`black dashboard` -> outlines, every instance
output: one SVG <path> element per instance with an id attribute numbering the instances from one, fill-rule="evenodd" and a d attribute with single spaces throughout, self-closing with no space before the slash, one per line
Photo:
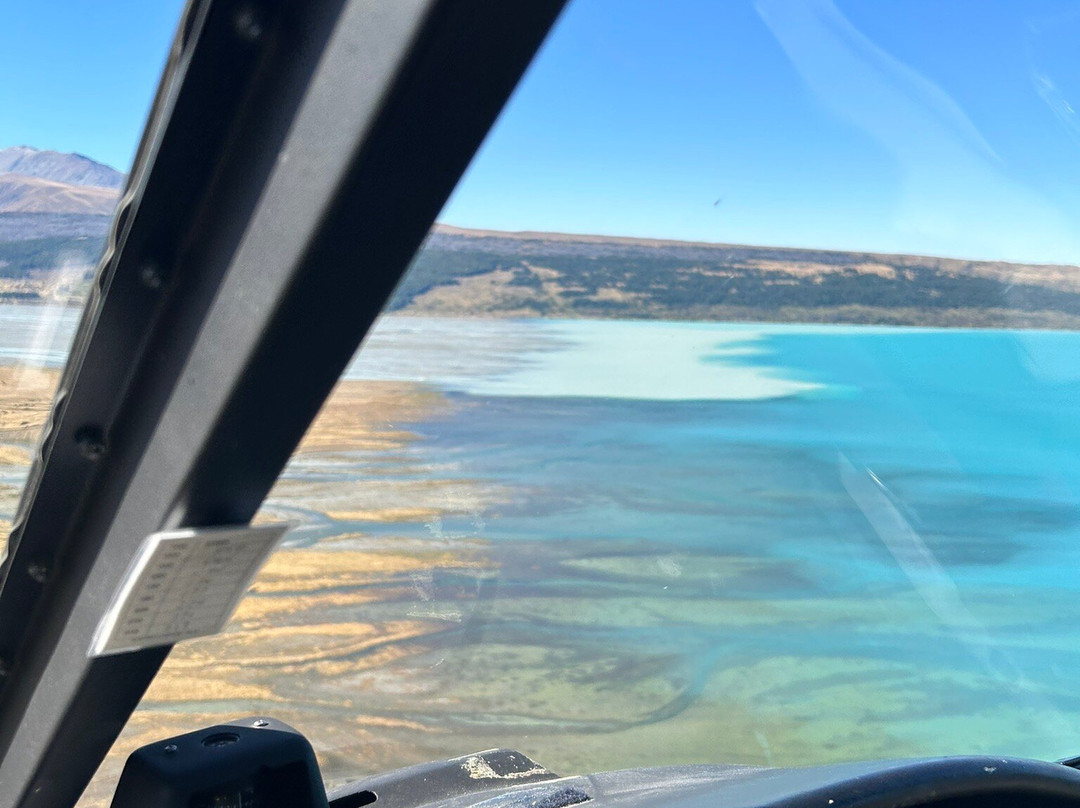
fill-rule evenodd
<path id="1" fill-rule="evenodd" d="M 313 748 L 299 732 L 271 718 L 249 718 L 150 744 L 131 754 L 114 797 L 113 808 L 365 808 L 561 808 L 589 803 L 591 808 L 877 808 L 1004 808 L 1062 808 L 1080 805 L 1080 772 L 1066 764 L 1003 757 L 951 757 L 927 759 L 874 761 L 810 767 L 767 768 L 733 765 L 702 765 L 629 770 L 561 777 L 514 750 L 498 749 L 407 768 L 364 779 L 327 793 L 323 788 Z"/>

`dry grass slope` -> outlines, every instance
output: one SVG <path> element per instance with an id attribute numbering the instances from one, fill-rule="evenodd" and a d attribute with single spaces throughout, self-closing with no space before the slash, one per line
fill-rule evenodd
<path id="1" fill-rule="evenodd" d="M 33 213 L 110 215 L 115 207 L 119 197 L 119 190 L 95 186 L 83 186 L 64 183 L 41 178 L 10 174 L 0 174 L 0 213 Z"/>

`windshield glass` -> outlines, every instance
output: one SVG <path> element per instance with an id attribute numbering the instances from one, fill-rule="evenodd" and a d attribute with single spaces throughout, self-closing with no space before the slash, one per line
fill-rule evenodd
<path id="1" fill-rule="evenodd" d="M 106 800 L 127 752 L 154 739 L 243 714 L 272 713 L 310 736 L 331 782 L 399 766 L 508 745 L 561 773 L 658 764 L 732 762 L 772 765 L 954 753 L 996 753 L 1055 758 L 1080 751 L 1078 614 L 1080 550 L 1080 275 L 1077 2 L 747 0 L 738 2 L 575 0 L 568 8 L 362 349 L 285 470 L 259 518 L 295 525 L 222 635 L 177 645 L 86 798 Z"/>
<path id="2" fill-rule="evenodd" d="M 0 550 L 4 551 L 18 501 L 105 242 L 106 234 L 144 123 L 180 6 L 179 2 L 155 3 L 151 9 L 128 3 L 92 7 L 49 1 L 5 7 L 0 36 L 0 146 Z"/>

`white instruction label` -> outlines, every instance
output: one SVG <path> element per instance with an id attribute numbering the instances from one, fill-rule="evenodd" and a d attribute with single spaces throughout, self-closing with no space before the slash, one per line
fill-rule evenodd
<path id="1" fill-rule="evenodd" d="M 90 651 L 90 656 L 100 656 L 175 643 L 181 640 L 215 634 L 222 629 L 261 566 L 287 529 L 286 525 L 185 529 L 154 533 L 145 540 L 96 632 Z"/>

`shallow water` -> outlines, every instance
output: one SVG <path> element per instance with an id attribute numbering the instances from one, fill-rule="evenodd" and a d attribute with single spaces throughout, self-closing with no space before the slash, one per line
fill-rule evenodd
<path id="1" fill-rule="evenodd" d="M 481 541 L 496 571 L 463 580 L 436 573 L 420 583 L 408 603 L 386 601 L 368 606 L 365 619 L 424 614 L 448 624 L 439 646 L 408 652 L 365 683 L 367 702 L 482 740 L 521 746 L 552 765 L 577 768 L 707 760 L 792 763 L 874 756 L 985 752 L 1054 757 L 1080 750 L 1080 648 L 1076 629 L 1080 560 L 1080 335 L 1072 333 L 570 321 L 481 321 L 387 317 L 347 376 L 420 380 L 445 392 L 455 402 L 448 415 L 412 427 L 424 437 L 412 450 L 421 465 L 498 489 L 495 506 L 452 496 L 439 519 L 413 524 L 348 524 L 368 536 L 446 542 Z M 440 708 L 400 694 L 403 681 L 443 700 Z"/>
<path id="2" fill-rule="evenodd" d="M 405 381 L 441 393 L 445 404 L 423 421 L 386 424 L 418 437 L 410 442 L 297 456 L 268 505 L 268 514 L 297 522 L 276 570 L 273 563 L 224 635 L 179 646 L 88 793 L 86 805 L 106 802 L 127 751 L 140 743 L 243 714 L 268 713 L 292 722 L 311 736 L 331 782 L 494 746 L 514 746 L 561 773 L 692 761 L 800 764 L 860 758 L 983 752 L 1056 758 L 1080 751 L 1080 428 L 1080 333 L 597 321 L 507 321 L 393 316 L 382 319 L 345 378 Z M 71 310 L 0 305 L 0 358 L 55 366 L 76 322 Z M 407 515 L 369 521 L 379 507 Z"/>

